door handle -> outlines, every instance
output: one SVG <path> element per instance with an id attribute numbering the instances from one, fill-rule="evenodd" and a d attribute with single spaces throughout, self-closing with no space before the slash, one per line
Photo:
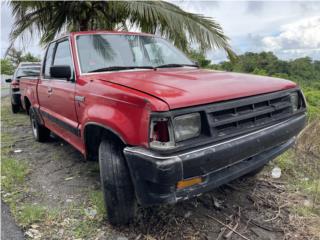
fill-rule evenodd
<path id="1" fill-rule="evenodd" d="M 51 94 L 53 90 L 52 89 L 51 87 L 48 87 L 48 90 L 47 90 L 49 94 Z"/>

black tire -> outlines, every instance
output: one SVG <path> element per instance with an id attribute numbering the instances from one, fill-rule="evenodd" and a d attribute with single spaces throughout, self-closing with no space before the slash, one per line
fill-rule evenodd
<path id="1" fill-rule="evenodd" d="M 31 108 L 30 107 L 29 113 L 30 119 L 33 135 L 36 141 L 40 142 L 44 142 L 49 139 L 50 134 L 50 130 L 45 127 L 46 126 L 41 125 L 38 121 L 35 113 L 33 109 Z"/>
<path id="2" fill-rule="evenodd" d="M 17 113 L 20 111 L 20 106 L 15 104 L 11 103 L 11 107 L 12 113 L 16 114 Z"/>
<path id="3" fill-rule="evenodd" d="M 103 139 L 100 144 L 99 149 L 99 159 L 101 183 L 102 187 L 107 214 L 109 221 L 112 225 L 124 225 L 130 223 L 135 218 L 137 205 L 135 195 L 134 189 L 122 150 L 123 150 L 122 144 L 116 141 L 105 139 Z"/>

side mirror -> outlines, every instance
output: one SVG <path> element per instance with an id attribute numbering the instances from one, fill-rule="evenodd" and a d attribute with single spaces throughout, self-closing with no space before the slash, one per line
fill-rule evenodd
<path id="1" fill-rule="evenodd" d="M 51 66 L 50 69 L 50 76 L 53 78 L 60 78 L 67 79 L 67 81 L 69 81 L 71 77 L 71 69 L 69 65 L 58 65 L 54 66 Z"/>
<path id="2" fill-rule="evenodd" d="M 12 79 L 5 79 L 6 84 L 7 83 L 11 83 L 12 81 Z"/>

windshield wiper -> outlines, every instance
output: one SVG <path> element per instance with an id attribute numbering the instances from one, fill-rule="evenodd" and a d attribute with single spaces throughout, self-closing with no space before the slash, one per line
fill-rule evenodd
<path id="1" fill-rule="evenodd" d="M 109 66 L 111 67 L 106 67 L 93 70 L 89 71 L 89 73 L 93 72 L 97 72 L 112 71 L 126 70 L 133 69 L 154 69 L 154 67 L 150 66 Z"/>
<path id="2" fill-rule="evenodd" d="M 154 68 L 169 68 L 182 67 L 186 66 L 195 67 L 199 68 L 199 65 L 195 64 L 179 64 L 174 63 L 170 64 L 166 64 L 157 66 Z"/>

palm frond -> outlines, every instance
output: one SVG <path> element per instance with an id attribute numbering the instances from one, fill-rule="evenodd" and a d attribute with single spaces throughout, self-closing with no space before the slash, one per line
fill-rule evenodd
<path id="1" fill-rule="evenodd" d="M 173 41 L 175 45 L 186 51 L 189 42 L 199 44 L 201 49 L 216 48 L 224 48 L 229 56 L 233 58 L 234 54 L 228 42 L 229 39 L 224 34 L 220 25 L 212 19 L 198 14 L 188 13 L 171 3 L 160 1 L 153 2 L 149 1 L 130 1 L 126 2 L 120 2 L 121 7 L 128 10 L 128 19 L 141 27 L 143 31 L 154 33 L 157 31 L 162 35 Z"/>
<path id="2" fill-rule="evenodd" d="M 11 1 L 10 3 L 15 20 L 13 29 L 10 36 L 12 42 L 27 32 L 31 33 L 38 32 L 41 36 L 41 43 L 46 43 L 50 41 L 64 28 L 74 31 L 77 30 L 91 30 L 102 29 L 113 30 L 117 28 L 126 29 L 127 25 L 140 27 L 141 31 L 155 34 L 159 34 L 173 42 L 179 48 L 186 51 L 191 44 L 195 44 L 202 49 L 210 49 L 223 48 L 232 60 L 235 56 L 229 44 L 229 40 L 218 23 L 211 18 L 198 14 L 190 13 L 169 2 L 158 1 L 73 1 Z"/>

